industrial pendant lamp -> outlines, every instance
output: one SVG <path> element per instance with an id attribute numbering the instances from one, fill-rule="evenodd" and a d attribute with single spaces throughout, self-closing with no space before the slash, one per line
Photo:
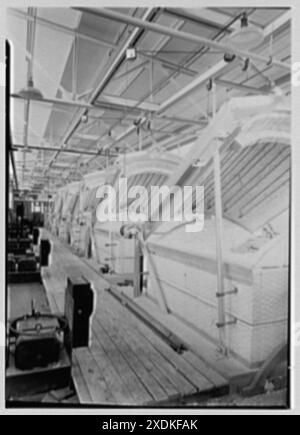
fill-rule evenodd
<path id="1" fill-rule="evenodd" d="M 29 99 L 43 99 L 43 95 L 41 91 L 38 88 L 34 87 L 34 85 L 32 75 L 28 80 L 27 86 L 20 91 L 19 94 L 22 98 Z"/>
<path id="2" fill-rule="evenodd" d="M 264 35 L 263 30 L 255 26 L 249 25 L 248 20 L 246 13 L 243 13 L 241 19 L 241 27 L 230 35 L 228 40 L 228 44 L 233 48 L 244 50 L 250 50 L 256 47 L 264 41 Z"/>

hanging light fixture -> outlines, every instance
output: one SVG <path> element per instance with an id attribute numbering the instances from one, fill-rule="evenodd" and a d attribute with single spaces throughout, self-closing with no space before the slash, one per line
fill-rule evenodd
<path id="1" fill-rule="evenodd" d="M 230 35 L 228 39 L 228 45 L 232 48 L 243 50 L 250 50 L 256 47 L 262 43 L 264 39 L 264 34 L 263 30 L 256 26 L 249 25 L 247 14 L 243 13 L 241 17 L 241 27 Z"/>
<path id="2" fill-rule="evenodd" d="M 27 86 L 24 88 L 19 92 L 19 96 L 25 99 L 43 99 L 43 95 L 41 91 L 37 88 L 34 85 L 32 75 L 28 80 Z"/>
<path id="3" fill-rule="evenodd" d="M 28 11 L 29 14 L 33 19 L 32 25 L 29 21 L 27 29 L 27 48 L 28 54 L 26 60 L 28 61 L 27 82 L 27 86 L 22 89 L 19 93 L 19 96 L 27 100 L 34 99 L 39 99 L 39 100 L 43 99 L 43 94 L 39 89 L 34 86 L 33 77 L 33 69 L 35 41 L 36 27 L 36 16 L 37 12 L 36 8 L 29 8 Z"/>

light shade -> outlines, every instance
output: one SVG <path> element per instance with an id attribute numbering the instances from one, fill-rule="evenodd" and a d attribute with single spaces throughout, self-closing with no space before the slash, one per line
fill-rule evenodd
<path id="1" fill-rule="evenodd" d="M 43 99 L 43 95 L 41 91 L 38 89 L 34 87 L 33 79 L 31 77 L 28 81 L 27 87 L 23 88 L 19 93 L 19 94 L 22 98 L 29 99 Z"/>
<path id="2" fill-rule="evenodd" d="M 264 39 L 264 34 L 263 30 L 256 26 L 249 25 L 247 16 L 244 14 L 241 19 L 241 27 L 230 35 L 228 40 L 228 44 L 233 48 L 244 50 L 250 50 L 256 47 L 262 43 Z"/>

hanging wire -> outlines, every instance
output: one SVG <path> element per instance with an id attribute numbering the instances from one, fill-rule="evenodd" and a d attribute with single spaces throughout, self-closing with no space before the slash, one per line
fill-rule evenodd
<path id="1" fill-rule="evenodd" d="M 32 13 L 33 19 L 31 32 L 30 41 L 30 47 L 31 59 L 29 63 L 29 77 L 32 78 L 33 72 L 34 53 L 35 47 L 36 26 L 37 9 L 38 8 L 32 8 Z"/>

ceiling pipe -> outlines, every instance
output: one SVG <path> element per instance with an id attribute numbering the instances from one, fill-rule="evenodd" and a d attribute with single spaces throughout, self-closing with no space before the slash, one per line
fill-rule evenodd
<path id="1" fill-rule="evenodd" d="M 40 103 L 47 104 L 54 104 L 72 107 L 86 109 L 90 110 L 93 109 L 97 109 L 98 108 L 90 104 L 79 101 L 69 100 L 65 100 L 57 98 L 51 98 L 43 97 L 42 99 L 40 98 L 35 97 L 34 95 L 28 96 L 23 95 L 19 93 L 12 93 L 11 96 L 13 98 L 27 100 L 36 101 Z"/>
<path id="2" fill-rule="evenodd" d="M 124 112 L 124 109 L 129 110 L 133 115 L 138 116 L 141 112 L 154 113 L 158 110 L 160 106 L 155 104 L 145 103 L 139 103 L 135 101 L 111 96 L 103 96 L 103 100 L 98 100 L 93 104 L 91 104 L 76 100 L 70 100 L 55 98 L 51 98 L 45 97 L 41 98 L 32 94 L 33 95 L 17 93 L 13 93 L 10 95 L 12 98 L 25 100 L 26 102 L 33 101 L 44 104 L 53 104 L 66 107 L 77 108 L 88 110 L 98 111 L 102 113 L 104 109 L 105 110 L 112 110 L 120 112 Z M 99 117 L 100 121 L 103 118 Z"/>
<path id="3" fill-rule="evenodd" d="M 12 149 L 12 151 L 25 150 L 29 151 L 29 152 L 34 150 L 53 151 L 59 151 L 63 153 L 67 153 L 84 155 L 97 156 L 107 156 L 107 153 L 102 153 L 83 150 L 78 149 L 64 148 L 63 149 L 56 147 L 45 146 L 45 147 L 30 145 L 26 146 L 19 144 L 13 144 Z M 116 154 L 111 154 L 110 152 L 109 156 L 112 157 L 118 157 L 118 155 Z"/>
<path id="4" fill-rule="evenodd" d="M 267 64 L 270 63 L 270 58 L 262 56 L 256 53 L 242 50 L 241 49 L 233 48 L 225 44 L 218 42 L 196 35 L 181 31 L 175 30 L 169 27 L 168 28 L 159 24 L 149 22 L 105 8 L 100 9 L 75 7 L 74 9 L 81 12 L 103 17 L 128 24 L 154 32 L 181 39 L 223 51 L 224 53 L 232 53 L 240 56 L 246 59 L 249 58 L 249 59 Z M 272 65 L 276 66 L 283 69 L 290 70 L 290 64 L 280 61 L 276 59 L 272 59 Z"/>
<path id="5" fill-rule="evenodd" d="M 192 92 L 194 92 L 197 88 L 205 83 L 209 79 L 213 78 L 216 80 L 219 76 L 227 71 L 232 69 L 236 66 L 238 62 L 238 58 L 231 63 L 227 63 L 224 59 L 204 73 L 199 75 L 190 83 L 184 88 L 171 97 L 166 101 L 160 105 L 160 109 L 156 114 L 156 116 L 160 116 L 164 111 Z M 281 16 L 280 19 L 275 20 L 272 24 L 266 27 L 264 31 L 265 38 L 267 38 L 274 33 L 280 28 L 285 25 L 290 21 L 291 17 L 290 10 Z M 134 128 L 130 127 L 127 131 L 122 134 L 115 140 L 114 144 L 121 141 L 134 132 Z M 144 117 L 141 122 L 142 123 L 147 121 L 147 117 Z"/>
<path id="6" fill-rule="evenodd" d="M 262 89 L 237 83 L 235 83 L 231 81 L 221 79 L 217 79 L 216 78 L 215 83 L 223 87 L 228 88 L 238 89 L 239 90 L 246 93 L 262 95 L 268 95 L 272 93 L 272 89 Z"/>
<path id="7" fill-rule="evenodd" d="M 178 8 L 165 8 L 163 11 L 165 14 L 194 23 L 198 25 L 203 26 L 209 29 L 217 31 L 223 31 L 224 29 L 224 25 L 222 24 L 217 23 L 211 20 L 198 15 L 196 16 L 192 14 L 191 15 L 188 11 Z M 224 30 L 226 33 L 231 34 L 234 29 L 229 28 Z"/>

